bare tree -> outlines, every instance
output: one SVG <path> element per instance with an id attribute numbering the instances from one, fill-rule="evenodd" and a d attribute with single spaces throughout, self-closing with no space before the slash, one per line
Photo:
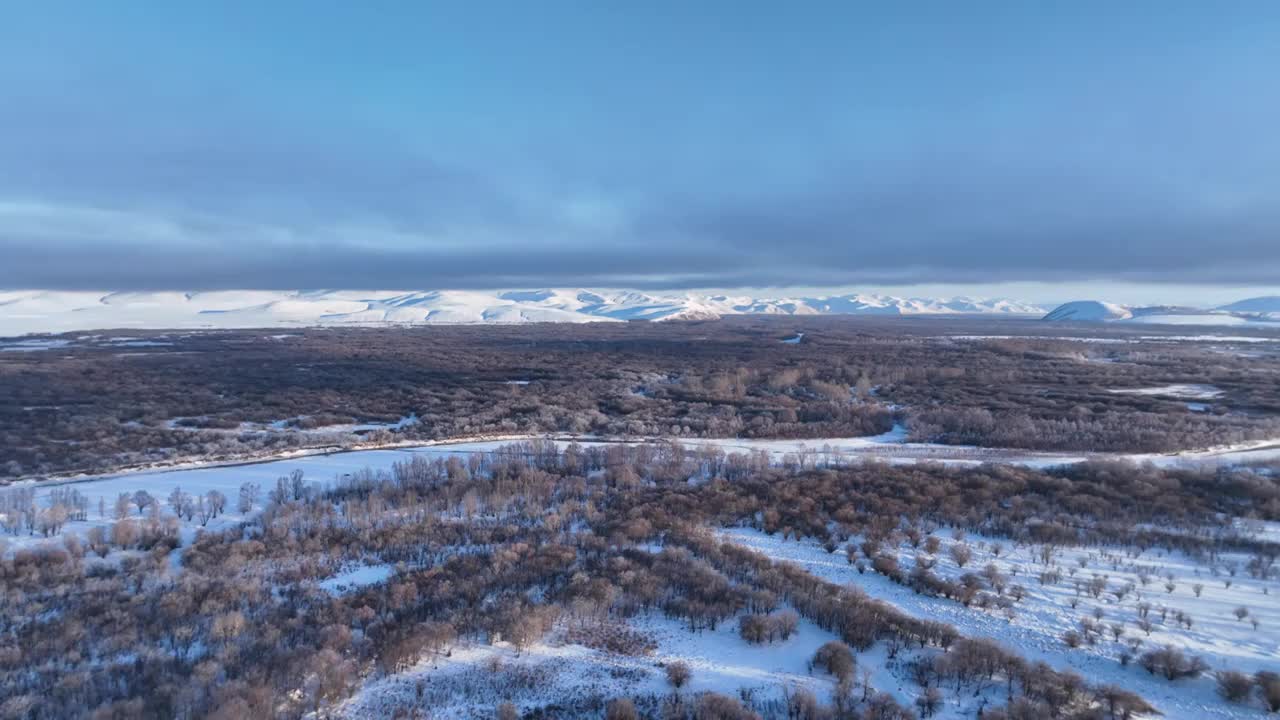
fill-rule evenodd
<path id="1" fill-rule="evenodd" d="M 226 504 L 226 498 L 224 494 L 216 490 L 211 490 L 206 494 L 205 501 L 208 506 L 211 516 L 215 518 L 223 512 Z"/>
<path id="2" fill-rule="evenodd" d="M 128 517 L 131 508 L 133 504 L 133 497 L 128 493 L 122 493 L 118 495 L 115 503 L 114 516 L 117 521 L 122 520 Z"/>
<path id="3" fill-rule="evenodd" d="M 205 496 L 197 495 L 194 499 L 194 513 L 198 520 L 199 524 L 203 527 L 207 525 L 209 521 L 214 515 L 210 504 L 206 501 Z"/>
<path id="4" fill-rule="evenodd" d="M 251 512 L 258 500 L 260 489 L 258 484 L 251 482 L 246 482 L 240 486 L 239 491 L 237 509 L 242 515 Z"/>
<path id="5" fill-rule="evenodd" d="M 176 515 L 181 516 L 185 513 L 183 511 L 186 495 L 179 486 L 175 486 L 168 496 L 167 501 L 171 509 Z"/>
<path id="6" fill-rule="evenodd" d="M 668 664 L 666 668 L 666 675 L 668 683 L 678 692 L 690 679 L 692 674 L 688 665 L 680 661 L 676 661 Z"/>
<path id="7" fill-rule="evenodd" d="M 304 475 L 302 469 L 294 469 L 289 476 L 289 484 L 293 499 L 296 501 L 303 499 L 306 491 L 304 480 Z"/>

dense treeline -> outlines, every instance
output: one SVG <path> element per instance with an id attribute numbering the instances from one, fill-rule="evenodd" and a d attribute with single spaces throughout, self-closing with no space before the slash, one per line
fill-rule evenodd
<path id="1" fill-rule="evenodd" d="M 115 523 L 155 527 L 144 533 L 109 533 L 86 545 L 76 536 L 35 548 L 0 553 L 0 718 L 288 718 L 336 707 L 368 679 L 395 673 L 462 643 L 504 640 L 521 648 L 559 627 L 574 627 L 576 641 L 617 652 L 644 653 L 647 639 L 607 628 L 639 612 L 661 612 L 697 632 L 731 622 L 753 643 L 794 627 L 790 609 L 842 638 L 851 660 L 832 650 L 815 659 L 836 681 L 837 717 L 908 717 L 931 706 L 907 709 L 851 679 L 857 654 L 879 644 L 906 663 L 934 706 L 941 695 L 1004 687 L 1010 717 L 1086 718 L 1121 717 L 1147 707 L 1140 697 L 1048 669 L 989 642 L 964 638 L 947 624 L 909 616 L 856 590 L 827 583 L 793 566 L 715 540 L 704 528 L 720 524 L 752 524 L 766 531 L 843 541 L 859 535 L 864 555 L 880 557 L 875 540 L 901 534 L 923 543 L 942 525 L 1051 545 L 1098 542 L 1163 543 L 1206 554 L 1245 544 L 1224 532 L 1223 516 L 1279 516 L 1277 479 L 1243 470 L 1212 473 L 1109 464 L 1045 473 L 1027 469 L 865 465 L 823 470 L 775 467 L 709 450 L 687 452 L 672 444 L 558 449 L 554 443 L 533 440 L 469 458 L 416 458 L 385 472 L 359 472 L 324 487 L 295 474 L 266 493 L 264 510 L 240 529 L 202 534 L 185 549 L 162 511 Z M 340 595 L 322 590 L 316 581 L 359 562 L 389 564 L 395 569 L 388 581 Z M 734 717 L 696 713 L 707 703 L 746 718 L 764 709 L 687 698 L 661 705 L 673 717 Z M 563 706 L 595 717 L 610 698 L 569 698 Z M 1260 572 L 1274 574 L 1277 545 L 1254 542 Z M 1182 666 L 1152 650 L 1152 673 L 1181 674 Z M 1151 537 L 1131 530 L 1135 522 L 1188 531 Z"/>
<path id="2" fill-rule="evenodd" d="M 492 434 L 589 433 L 628 436 L 800 438 L 845 437 L 883 433 L 902 420 L 915 440 L 1052 450 L 1114 450 L 1158 452 L 1280 437 L 1280 387 L 1273 381 L 1278 357 L 1264 344 L 1243 353 L 1201 344 L 1151 341 L 1110 328 L 1089 330 L 1109 342 L 1070 342 L 1052 339 L 953 339 L 951 335 L 1045 331 L 1043 326 L 1016 322 L 853 318 L 742 318 L 714 322 L 616 325 L 301 330 L 284 336 L 248 331 L 165 334 L 161 344 L 128 349 L 81 339 L 55 351 L 0 354 L 0 478 L 110 469 L 187 458 L 262 456 L 295 448 Z M 1194 409 L 1177 397 L 1110 392 L 1177 383 L 1211 385 L 1223 394 Z M 806 333 L 801 344 L 779 342 L 799 328 Z M 411 415 L 414 423 L 390 428 Z"/>

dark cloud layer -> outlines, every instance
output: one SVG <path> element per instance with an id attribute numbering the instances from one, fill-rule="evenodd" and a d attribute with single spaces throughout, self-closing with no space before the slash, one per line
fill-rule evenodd
<path id="1" fill-rule="evenodd" d="M 115 28 L 139 37 L 117 41 L 87 25 L 55 44 L 66 23 L 36 17 L 40 41 L 0 30 L 0 80 L 8 89 L 0 119 L 0 287 L 82 289 L 353 288 L 459 288 L 577 285 L 653 287 L 985 283 L 1027 280 L 1280 285 L 1280 143 L 1280 97 L 1266 61 L 1275 39 L 1248 14 L 1155 14 L 1101 7 L 1051 19 L 1011 9 L 945 24 L 891 12 L 892 43 L 861 18 L 821 29 L 796 13 L 770 18 L 694 5 L 700 20 L 654 46 L 684 62 L 637 62 L 640 47 L 673 26 L 663 18 L 596 18 L 575 30 L 577 10 L 543 28 L 568 34 L 590 52 L 591 63 L 530 35 L 497 37 L 491 52 L 405 28 L 398 47 L 385 41 L 399 32 L 380 16 L 332 19 L 333 37 L 347 40 L 349 22 L 368 45 L 346 54 L 315 38 L 274 76 L 258 70 L 278 55 L 278 35 L 244 39 L 245 64 L 215 35 L 201 55 L 197 31 L 175 38 L 167 28 Z"/>
<path id="2" fill-rule="evenodd" d="M 654 196 L 632 205 L 615 206 L 592 197 L 585 211 L 554 193 L 528 200 L 495 180 L 406 156 L 354 159 L 312 152 L 239 154 L 237 159 L 147 154 L 134 163 L 116 157 L 118 186 L 102 179 L 112 203 L 91 204 L 92 188 L 62 193 L 70 201 L 0 201 L 0 287 L 128 289 L 482 287 L 577 285 L 703 287 L 1111 280 L 1142 282 L 1269 284 L 1280 278 L 1280 205 L 1253 200 L 1212 205 L 1194 191 L 1048 173 L 962 177 L 896 175 L 892 182 L 841 174 L 798 189 Z M 74 186 L 70 172 L 47 183 L 50 191 Z"/>
<path id="3" fill-rule="evenodd" d="M 6 258 L 0 269 L 0 285 L 11 287 L 143 289 L 288 288 L 463 288 L 577 285 L 653 287 L 731 287 L 736 286 L 886 284 L 1106 280 L 1241 284 L 1270 284 L 1280 277 L 1276 237 L 1270 227 L 1242 227 L 1228 223 L 1174 223 L 1165 221 L 1137 224 L 1027 228 L 1013 233 L 951 225 L 940 230 L 876 224 L 867 226 L 836 213 L 802 219 L 764 215 L 757 208 L 737 208 L 654 232 L 646 236 L 564 247 L 519 242 L 469 247 L 464 243 L 450 249 L 359 247 L 340 242 L 323 243 L 258 241 L 244 236 L 185 245 L 133 243 L 123 234 L 108 239 L 76 238 L 31 242 L 12 235 L 0 235 Z M 305 230 L 289 233 L 306 238 Z"/>

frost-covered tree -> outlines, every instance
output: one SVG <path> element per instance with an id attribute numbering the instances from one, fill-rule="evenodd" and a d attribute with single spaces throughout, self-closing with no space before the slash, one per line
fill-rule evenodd
<path id="1" fill-rule="evenodd" d="M 139 516 L 142 516 L 150 505 L 155 502 L 155 498 L 146 490 L 138 490 L 133 495 L 132 502 L 137 507 Z"/>
<path id="2" fill-rule="evenodd" d="M 238 495 L 237 510 L 242 514 L 250 513 L 258 500 L 260 489 L 258 484 L 251 482 L 246 482 L 240 486 Z"/>

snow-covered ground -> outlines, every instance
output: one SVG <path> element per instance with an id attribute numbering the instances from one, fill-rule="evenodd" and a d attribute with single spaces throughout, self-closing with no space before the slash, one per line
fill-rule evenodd
<path id="1" fill-rule="evenodd" d="M 292 431 L 307 434 L 342 433 L 360 433 L 378 430 L 397 431 L 420 423 L 415 413 L 402 417 L 394 422 L 376 422 L 350 423 L 319 426 L 311 428 L 299 428 L 299 424 L 308 418 L 302 417 L 278 421 L 265 425 L 243 424 L 238 431 L 254 430 Z"/>
<path id="2" fill-rule="evenodd" d="M 977 314 L 1025 316 L 1042 314 L 1043 307 L 1005 299 L 941 298 L 908 298 L 858 293 L 804 297 L 729 295 L 693 292 L 649 293 L 629 290 L 545 289 L 541 290 L 475 291 L 444 290 L 422 291 L 298 291 L 120 292 L 0 291 L 0 336 L 104 328 L 241 328 L 351 324 L 451 324 L 706 319 L 735 314 L 808 315 L 839 314 L 882 315 L 936 315 Z"/>
<path id="3" fill-rule="evenodd" d="M 260 487 L 259 507 L 278 478 L 301 469 L 307 482 L 323 484 L 367 468 L 389 471 L 394 464 L 418 456 L 436 457 L 491 452 L 513 441 L 541 436 L 508 436 L 485 440 L 412 445 L 346 452 L 296 451 L 280 459 L 248 463 L 201 466 L 197 463 L 165 470 L 132 471 L 113 475 L 52 481 L 22 481 L 14 486 L 35 488 L 38 507 L 48 506 L 51 489 L 71 485 L 89 499 L 89 520 L 68 522 L 61 532 L 85 533 L 92 526 L 109 526 L 114 519 L 112 510 L 118 495 L 143 490 L 163 501 L 175 487 L 194 495 L 216 490 L 228 498 L 226 513 L 207 522 L 210 528 L 226 527 L 243 519 L 235 508 L 241 485 L 252 482 Z M 906 429 L 899 426 L 879 436 L 817 440 L 684 439 L 678 440 L 691 449 L 710 446 L 731 453 L 765 452 L 777 463 L 822 465 L 864 461 L 899 463 L 932 462 L 967 465 L 1002 463 L 1044 468 L 1102 457 L 1152 463 L 1166 468 L 1182 465 L 1235 464 L 1280 458 L 1280 439 L 1181 454 L 1063 454 L 904 442 Z M 562 448 L 573 442 L 586 446 L 643 441 L 558 437 L 554 439 Z M 11 548 L 43 541 L 40 536 L 7 536 Z M 193 520 L 182 525 L 188 535 L 203 527 Z M 107 512 L 99 514 L 100 504 Z"/>
<path id="4" fill-rule="evenodd" d="M 1191 399 L 1214 399 L 1223 395 L 1223 391 L 1211 385 L 1199 384 L 1171 384 L 1166 386 L 1135 388 L 1111 389 L 1107 391 L 1116 394 L 1125 394 L 1155 396 L 1162 396 Z"/>
<path id="5" fill-rule="evenodd" d="M 1064 303 L 1046 314 L 1043 319 L 1047 321 L 1083 321 L 1096 322 L 1128 319 L 1133 317 L 1133 313 L 1127 308 L 1120 305 L 1103 301 L 1091 300 L 1083 300 Z"/>
<path id="6" fill-rule="evenodd" d="M 352 592 L 366 586 L 384 582 L 394 574 L 395 566 L 384 563 L 354 565 L 344 569 L 319 583 L 320 587 L 326 591 L 336 595 Z"/>
<path id="7" fill-rule="evenodd" d="M 1031 659 L 1080 672 L 1094 682 L 1113 682 L 1141 694 L 1172 718 L 1252 717 L 1255 711 L 1218 700 L 1210 678 L 1169 683 L 1117 662 L 1122 646 L 1109 635 L 1109 623 L 1122 623 L 1125 637 L 1139 637 L 1147 648 L 1168 642 L 1207 659 L 1212 669 L 1256 670 L 1276 667 L 1280 652 L 1280 582 L 1247 578 L 1244 556 L 1224 556 L 1212 567 L 1183 556 L 1114 548 L 1059 548 L 1054 561 L 1063 578 L 1042 586 L 1036 578 L 1043 569 L 1034 547 L 1004 544 L 997 558 L 989 538 L 968 537 L 974 557 L 962 571 L 947 552 L 958 541 L 943 533 L 934 572 L 949 579 L 994 563 L 1009 585 L 1021 585 L 1026 593 L 1010 617 L 1000 610 L 966 608 L 956 601 L 921 596 L 870 571 L 860 575 L 841 554 L 828 554 L 813 541 L 789 541 L 748 530 L 726 530 L 722 537 L 800 566 L 833 582 L 854 584 L 914 615 L 950 622 L 965 635 L 995 639 Z M 808 686 L 824 698 L 830 680 L 808 675 L 806 661 L 829 635 L 804 622 L 798 635 L 780 645 L 750 646 L 738 638 L 732 621 L 714 632 L 688 633 L 682 624 L 655 615 L 631 620 L 632 628 L 652 636 L 658 647 L 651 656 L 620 657 L 552 638 L 519 653 L 505 645 L 464 648 L 449 658 L 429 658 L 415 670 L 372 681 L 344 707 L 350 717 L 384 716 L 396 697 L 414 697 L 421 679 L 437 707 L 432 717 L 466 717 L 508 699 L 528 709 L 550 696 L 666 693 L 661 664 L 680 658 L 695 670 L 690 691 L 713 690 L 732 695 L 745 686 L 765 696 L 788 686 Z M 61 531 L 83 535 L 91 526 L 108 527 L 117 495 L 145 490 L 162 503 L 175 487 L 194 495 L 216 490 L 228 497 L 226 513 L 208 522 L 208 529 L 226 528 L 259 511 L 276 479 L 301 469 L 307 482 L 325 483 L 366 468 L 383 469 L 416 456 L 438 457 L 492 451 L 512 440 L 504 439 L 303 456 L 253 464 L 125 474 L 75 482 L 24 484 L 35 489 L 39 506 L 47 505 L 54 487 L 74 487 L 89 499 L 89 520 L 68 522 Z M 792 461 L 812 447 L 811 460 L 824 461 L 823 445 L 839 448 L 850 456 L 870 459 L 918 445 L 902 442 L 906 432 L 900 426 L 882 436 L 812 442 L 731 440 L 689 441 L 692 446 L 711 444 L 730 452 L 765 451 L 777 462 Z M 380 563 L 340 565 L 320 587 L 335 594 L 386 581 L 396 570 Z M 918 691 L 878 648 L 859 656 L 865 667 L 876 668 L 872 684 L 909 705 Z M 1103 637 L 1097 644 L 1068 649 L 1061 637 L 1097 608 L 1102 611 Z M 534 688 L 512 697 L 505 683 L 489 680 L 495 655 L 512 671 L 538 678 Z M 236 498 L 243 483 L 254 483 L 261 489 L 255 507 L 243 515 L 236 509 Z M 1089 583 L 1095 573 L 1106 576 L 1107 592 L 1077 596 L 1075 581 Z M 1261 538 L 1280 537 L 1280 524 L 1245 522 L 1240 528 Z M 1151 636 L 1136 625 L 1138 602 L 1150 602 Z M 42 536 L 5 536 L 9 550 L 47 541 Z M 179 530 L 184 545 L 201 529 L 199 521 L 184 521 Z M 912 568 L 918 551 L 904 545 L 896 549 L 906 570 Z M 1238 448 L 1211 456 L 1235 461 L 1256 456 Z M 950 706 L 942 717 L 972 716 L 973 707 Z M 1192 617 L 1191 628 L 1176 626 L 1178 610 Z M 1135 586 L 1118 599 L 1111 590 L 1130 583 Z M 1238 606 L 1249 610 L 1245 619 L 1234 616 Z M 475 691 L 455 692 L 462 681 Z"/>
<path id="8" fill-rule="evenodd" d="M 1237 464 L 1280 458 L 1280 438 L 1178 453 L 1125 453 L 1049 452 L 930 443 L 905 442 L 906 430 L 900 425 L 889 432 L 874 437 L 795 440 L 741 439 L 712 439 L 680 440 L 689 447 L 696 447 L 707 445 L 723 449 L 726 453 L 766 451 L 778 462 L 799 462 L 802 457 L 809 457 L 819 465 L 865 460 L 902 464 L 921 462 L 936 462 L 955 465 L 1006 464 L 1043 468 L 1077 463 L 1092 459 L 1125 460 L 1138 463 L 1150 463 L 1163 467 Z"/>
<path id="9" fill-rule="evenodd" d="M 199 421 L 207 419 L 202 417 L 190 418 L 183 417 L 171 418 L 163 424 L 168 429 L 217 434 L 230 433 L 238 435 L 246 433 L 294 433 L 307 436 L 329 435 L 338 436 L 363 433 L 379 430 L 397 431 L 420 423 L 416 414 L 410 414 L 392 422 L 341 423 L 306 427 L 309 416 L 302 416 L 269 422 L 243 422 L 231 428 L 201 427 Z"/>
<path id="10" fill-rule="evenodd" d="M 1199 335 L 1159 336 L 1142 336 L 1140 340 L 1149 340 L 1173 342 L 1215 342 L 1238 343 L 1275 343 L 1280 342 L 1280 338 L 1270 337 L 1225 335 L 1201 334 Z"/>
<path id="11" fill-rule="evenodd" d="M 1049 321 L 1059 321 L 1186 325 L 1221 326 L 1280 326 L 1280 311 L 1275 310 L 1280 304 L 1278 297 L 1257 297 L 1214 308 L 1197 308 L 1177 305 L 1169 306 L 1131 307 L 1098 300 L 1085 300 L 1068 302 L 1050 311 L 1043 319 Z"/>
<path id="12" fill-rule="evenodd" d="M 192 495 L 205 495 L 211 491 L 218 491 L 228 498 L 226 511 L 203 526 L 196 520 L 182 523 L 185 534 L 190 535 L 202 528 L 219 529 L 233 526 L 245 518 L 236 508 L 240 487 L 248 482 L 257 485 L 259 492 L 254 512 L 261 509 L 277 479 L 297 470 L 301 470 L 307 483 L 329 483 L 340 477 L 368 468 L 390 470 L 394 463 L 411 459 L 416 454 L 435 451 L 451 454 L 491 451 L 502 445 L 503 441 L 460 443 L 445 449 L 425 447 L 307 455 L 258 463 L 129 473 L 70 481 L 33 482 L 16 483 L 14 487 L 35 487 L 37 506 L 46 507 L 55 488 L 71 487 L 86 496 L 89 502 L 88 520 L 67 522 L 61 533 L 73 532 L 81 534 L 96 526 L 106 527 L 115 521 L 113 513 L 114 504 L 120 495 L 146 491 L 163 503 L 175 488 Z M 41 535 L 6 536 L 11 549 L 45 541 Z M 132 517 L 141 517 L 135 507 Z M 99 512 L 100 503 L 106 511 L 104 515 Z"/>
<path id="13" fill-rule="evenodd" d="M 1277 668 L 1280 648 L 1280 582 L 1251 580 L 1238 573 L 1229 589 L 1205 567 L 1186 558 L 1147 551 L 1136 558 L 1127 557 L 1123 548 L 1112 549 L 1105 559 L 1096 548 L 1061 548 L 1056 561 L 1064 579 L 1054 585 L 1040 586 L 1037 577 L 1048 568 L 1034 559 L 1035 548 L 1000 543 L 1003 550 L 998 558 L 990 551 L 990 540 L 970 536 L 965 542 L 973 548 L 973 558 L 964 570 L 980 573 L 989 562 L 994 562 L 1011 585 L 1018 584 L 1027 590 L 1024 599 L 1014 604 L 1012 617 L 999 610 L 967 608 L 957 601 L 920 595 L 868 569 L 861 575 L 840 552 L 829 554 L 814 540 L 789 540 L 742 528 L 723 531 L 721 537 L 779 560 L 791 562 L 829 581 L 856 586 L 914 616 L 947 622 L 967 636 L 991 638 L 1033 660 L 1042 660 L 1059 669 L 1077 671 L 1095 683 L 1112 683 L 1141 694 L 1171 719 L 1258 717 L 1258 709 L 1229 704 L 1218 697 L 1211 677 L 1172 683 L 1150 675 L 1135 664 L 1123 667 L 1117 659 L 1125 637 L 1140 637 L 1145 650 L 1169 643 L 1206 658 L 1212 670 L 1231 669 L 1249 672 Z M 1109 588 L 1132 582 L 1138 587 L 1119 602 L 1107 592 L 1098 601 L 1086 593 L 1075 609 L 1070 606 L 1076 578 L 1087 582 L 1096 573 L 1107 575 Z M 1061 637 L 1066 630 L 1078 628 L 1081 617 L 1093 618 L 1093 608 L 1102 608 L 1104 635 L 1097 645 L 1068 648 Z M 934 573 L 954 578 L 962 572 L 947 554 L 954 539 L 944 537 Z M 1149 637 L 1135 625 L 1138 602 L 1151 602 L 1154 627 Z M 1231 611 L 1243 604 L 1259 617 L 1259 627 L 1237 619 Z M 1174 627 L 1177 609 L 1189 613 L 1194 622 L 1191 631 Z M 1113 621 L 1125 625 L 1121 643 L 1114 642 L 1107 628 Z M 1159 567 L 1145 586 L 1140 583 L 1136 567 Z M 908 545 L 899 549 L 903 566 L 908 572 L 914 563 Z M 1174 573 L 1176 589 L 1170 594 L 1164 587 L 1166 573 Z M 1170 608 L 1166 621 L 1160 622 L 1161 606 Z M 1192 586 L 1203 582 L 1202 596 L 1197 597 Z M 1079 568 L 1078 558 L 1086 559 L 1086 567 Z"/>
<path id="14" fill-rule="evenodd" d="M 6 342 L 0 342 L 0 352 L 34 352 L 68 347 L 71 343 L 71 340 L 61 339 L 29 339 L 25 340 L 17 340 Z"/>
<path id="15" fill-rule="evenodd" d="M 494 708 L 501 702 L 513 702 L 523 713 L 547 706 L 548 702 L 590 698 L 663 696 L 673 692 L 665 678 L 665 665 L 683 661 L 692 671 L 688 684 L 679 692 L 686 697 L 709 691 L 736 697 L 745 689 L 759 699 L 780 699 L 786 689 L 809 688 L 820 700 L 829 700 L 833 680 L 820 672 L 810 673 L 807 666 L 817 648 L 836 637 L 803 619 L 789 640 L 754 646 L 738 637 L 736 621 L 721 623 L 717 629 L 691 633 L 685 624 L 654 612 L 631 619 L 625 626 L 648 637 L 657 646 L 651 653 L 636 655 L 615 654 L 566 641 L 563 626 L 543 641 L 519 650 L 506 643 L 470 644 L 454 650 L 449 657 L 431 656 L 404 672 L 370 681 L 336 711 L 339 716 L 355 718 L 393 718 L 397 709 L 414 706 L 441 720 L 493 717 Z"/>
<path id="16" fill-rule="evenodd" d="M 950 623 L 966 636 L 992 639 L 1030 659 L 1080 673 L 1095 684 L 1114 683 L 1145 696 L 1169 719 L 1258 717 L 1256 708 L 1228 704 L 1217 696 L 1211 677 L 1169 683 L 1132 664 L 1124 668 L 1117 659 L 1123 644 L 1106 635 L 1096 644 L 1069 649 L 1060 638 L 1097 607 L 1104 609 L 1103 626 L 1124 621 L 1126 636 L 1141 635 L 1145 649 L 1169 643 L 1204 657 L 1213 669 L 1234 669 L 1249 672 L 1273 667 L 1280 651 L 1280 605 L 1266 603 L 1259 582 L 1236 577 L 1229 589 L 1189 558 L 1152 553 L 1129 558 L 1122 550 L 1061 549 L 1053 561 L 1064 577 L 1057 585 L 1041 586 L 1035 578 L 1044 567 L 1033 549 L 1002 542 L 999 557 L 992 550 L 994 540 L 971 536 L 963 540 L 975 553 L 967 568 L 958 568 L 947 553 L 956 540 L 944 534 L 935 573 L 949 578 L 994 562 L 1012 585 L 1021 584 L 1027 591 L 1011 616 L 1000 611 L 966 608 L 956 601 L 921 596 L 869 570 L 862 575 L 839 553 L 830 555 L 814 541 L 790 540 L 742 528 L 721 531 L 722 538 L 798 566 L 829 581 L 852 585 L 911 614 Z M 500 702 L 509 701 L 525 712 L 545 707 L 548 702 L 597 698 L 659 696 L 672 692 L 664 676 L 664 665 L 680 660 L 692 669 L 692 679 L 682 694 L 712 691 L 736 697 L 746 693 L 758 701 L 782 698 L 787 689 L 808 688 L 823 702 L 831 699 L 832 679 L 807 667 L 815 650 L 834 636 L 804 619 L 790 640 L 754 646 L 739 638 L 733 619 L 714 629 L 691 633 L 686 624 L 650 612 L 627 621 L 626 627 L 647 637 L 656 647 L 650 653 L 624 656 L 566 641 L 563 627 L 523 651 L 504 643 L 467 643 L 446 656 L 429 656 L 405 672 L 371 679 L 337 711 L 342 717 L 393 717 L 398 708 L 415 707 L 437 718 L 487 717 Z M 870 685 L 910 707 L 919 693 L 901 662 L 889 659 L 883 646 L 858 654 L 859 669 L 871 669 Z M 1139 587 L 1119 602 L 1106 593 L 1097 601 L 1087 594 L 1071 609 L 1075 592 L 1069 566 L 1083 579 L 1104 572 L 1116 587 L 1130 581 Z M 1147 636 L 1124 615 L 1149 598 L 1156 618 L 1163 604 L 1192 614 L 1193 629 L 1174 628 L 1174 609 Z M 972 717 L 982 697 L 948 696 L 939 718 Z M 1234 618 L 1233 609 L 1248 601 L 1258 606 L 1259 628 Z M 1139 570 L 1149 564 L 1161 568 L 1148 587 L 1140 584 Z M 1167 572 L 1178 578 L 1173 594 L 1163 588 Z M 1205 580 L 1201 596 L 1196 596 L 1192 584 Z M 1253 529 L 1263 534 L 1278 532 L 1274 526 Z M 899 548 L 908 568 L 910 547 Z"/>
<path id="17" fill-rule="evenodd" d="M 1217 326 L 1238 326 L 1271 324 L 1264 321 L 1259 321 L 1232 315 L 1217 313 L 1215 314 L 1158 314 L 1138 316 L 1127 319 L 1126 322 L 1133 323 L 1176 325 Z"/>

